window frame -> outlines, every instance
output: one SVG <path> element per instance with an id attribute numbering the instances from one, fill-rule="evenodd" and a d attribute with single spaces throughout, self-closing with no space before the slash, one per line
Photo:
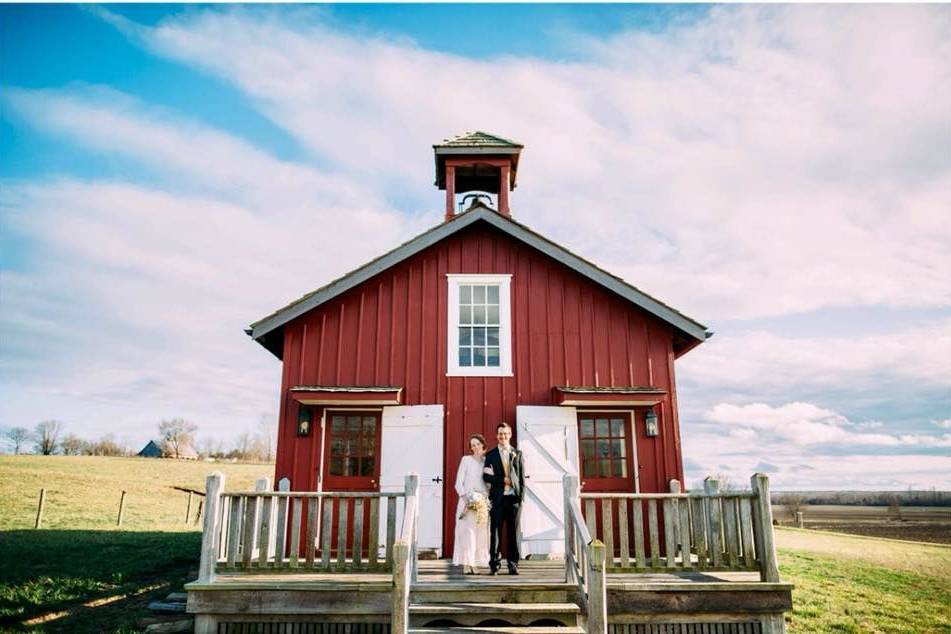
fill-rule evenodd
<path id="1" fill-rule="evenodd" d="M 513 376 L 512 369 L 511 275 L 512 274 L 447 274 L 448 291 L 447 298 L 447 376 Z M 459 290 L 461 285 L 499 285 L 499 366 L 459 366 Z"/>

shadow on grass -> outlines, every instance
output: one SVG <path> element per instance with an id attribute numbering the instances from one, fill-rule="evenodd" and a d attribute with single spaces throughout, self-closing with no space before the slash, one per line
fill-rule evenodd
<path id="1" fill-rule="evenodd" d="M 196 532 L 143 532 L 72 530 L 19 530 L 0 532 L 0 619 L 0 631 L 99 632 L 134 632 L 136 620 L 147 614 L 146 603 L 179 588 L 191 571 L 197 568 L 201 536 Z"/>

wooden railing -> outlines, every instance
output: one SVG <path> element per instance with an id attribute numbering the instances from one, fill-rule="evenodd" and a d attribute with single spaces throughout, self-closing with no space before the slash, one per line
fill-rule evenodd
<path id="1" fill-rule="evenodd" d="M 216 572 L 294 571 L 337 572 L 366 571 L 391 572 L 394 567 L 397 507 L 399 498 L 409 499 L 409 489 L 402 492 L 291 492 L 287 478 L 280 480 L 278 491 L 271 491 L 268 478 L 259 479 L 254 492 L 223 493 L 226 478 L 218 472 L 207 477 L 206 511 L 204 518 L 199 582 L 212 582 Z"/>
<path id="2" fill-rule="evenodd" d="M 391 634 L 406 634 L 409 626 L 409 601 L 411 585 L 417 581 L 417 545 L 418 523 L 418 493 L 419 479 L 417 474 L 411 474 L 406 477 L 406 504 L 399 539 L 395 542 L 394 551 L 393 582 L 391 620 Z"/>
<path id="3" fill-rule="evenodd" d="M 751 477 L 751 491 L 720 491 L 716 479 L 706 478 L 703 492 L 682 493 L 679 481 L 670 481 L 670 493 L 651 494 L 589 493 L 579 495 L 584 509 L 584 521 L 590 535 L 603 541 L 607 554 L 607 572 L 670 572 L 680 570 L 732 571 L 759 571 L 762 581 L 779 581 L 774 545 L 768 478 L 761 473 Z"/>
<path id="4" fill-rule="evenodd" d="M 607 632 L 606 567 L 606 548 L 604 543 L 592 538 L 590 531 L 584 520 L 579 500 L 579 484 L 577 476 L 569 474 L 563 477 L 564 494 L 565 540 L 565 578 L 567 583 L 574 583 L 578 585 L 587 618 L 587 632 L 602 634 Z"/>

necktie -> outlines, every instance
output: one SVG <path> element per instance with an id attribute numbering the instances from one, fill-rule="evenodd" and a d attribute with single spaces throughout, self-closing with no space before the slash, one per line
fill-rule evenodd
<path id="1" fill-rule="evenodd" d="M 510 473 L 510 469 L 511 451 L 506 449 L 503 453 L 502 458 L 504 473 L 505 477 L 508 478 Z"/>

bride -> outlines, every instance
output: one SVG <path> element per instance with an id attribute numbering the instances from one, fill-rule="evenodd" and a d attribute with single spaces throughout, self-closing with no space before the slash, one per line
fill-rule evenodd
<path id="1" fill-rule="evenodd" d="M 472 434 L 469 438 L 470 454 L 463 457 L 460 463 L 455 482 L 455 489 L 460 498 L 457 505 L 453 564 L 465 567 L 465 574 L 475 574 L 474 567 L 488 562 L 489 525 L 487 512 L 488 506 L 488 494 L 486 485 L 482 478 L 486 441 L 482 434 Z"/>

